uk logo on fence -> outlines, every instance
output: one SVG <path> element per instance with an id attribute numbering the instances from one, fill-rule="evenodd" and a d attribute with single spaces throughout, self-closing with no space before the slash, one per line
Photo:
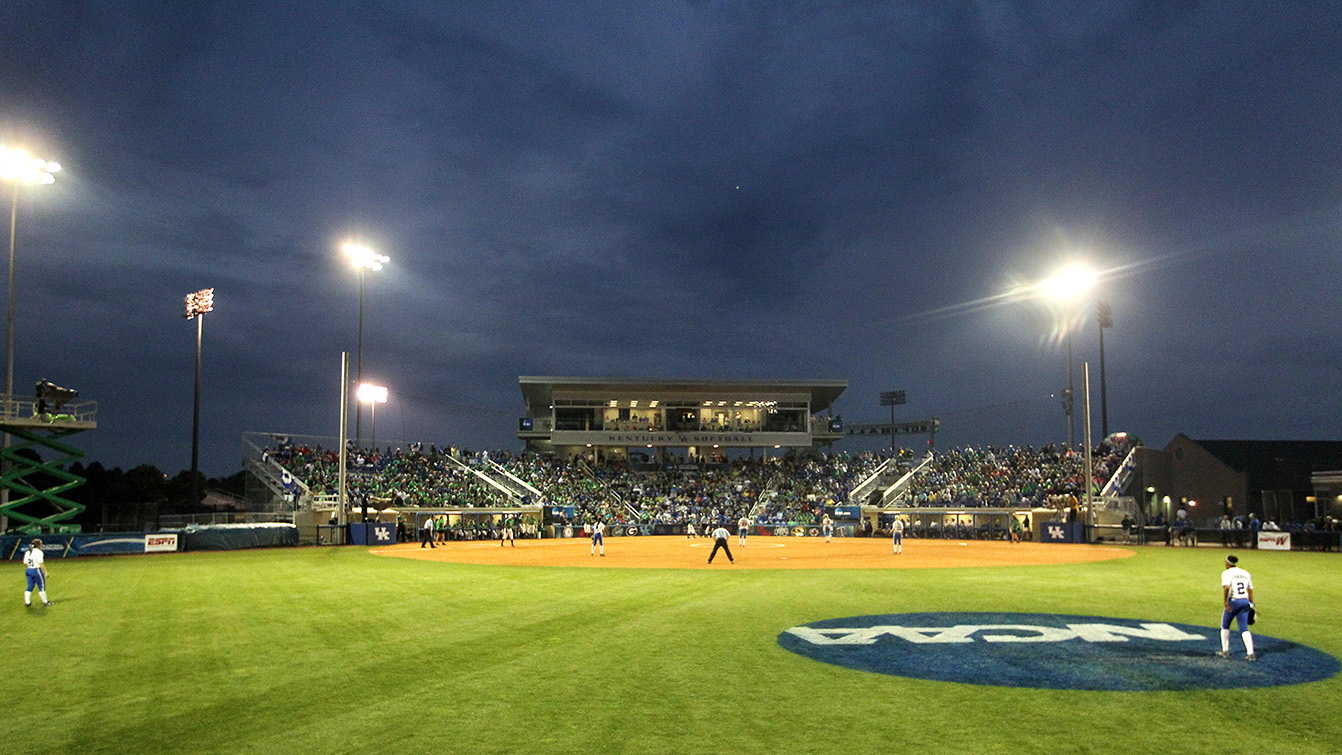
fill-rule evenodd
<path id="1" fill-rule="evenodd" d="M 1255 634 L 1255 649 L 1261 659 L 1258 663 L 1219 658 L 1219 628 L 1156 621 L 1050 614 L 984 613 L 910 613 L 830 619 L 789 628 L 777 637 L 782 648 L 816 660 L 859 670 L 922 679 L 1011 687 L 1095 690 L 1171 690 L 1260 687 L 1303 683 L 1333 677 L 1342 667 L 1333 656 L 1296 643 Z"/>

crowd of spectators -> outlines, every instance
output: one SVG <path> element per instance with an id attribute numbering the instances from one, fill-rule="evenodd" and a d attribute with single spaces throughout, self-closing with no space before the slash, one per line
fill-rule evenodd
<path id="1" fill-rule="evenodd" d="M 849 493 L 889 458 L 890 453 L 836 453 L 762 459 L 720 459 L 720 463 L 674 464 L 652 469 L 619 461 L 578 458 L 567 461 L 533 454 L 515 455 L 509 452 L 477 452 L 431 446 L 426 449 L 359 449 L 349 453 L 347 484 L 353 502 L 382 507 L 498 507 L 527 504 L 573 508 L 573 522 L 601 520 L 611 524 L 733 524 L 744 516 L 761 525 L 819 523 L 828 507 L 849 503 Z M 1063 511 L 1085 495 L 1084 456 L 1078 451 L 1050 445 L 1039 448 L 1011 446 L 955 449 L 940 453 L 913 476 L 901 506 L 1034 508 L 1047 505 Z M 335 493 L 338 482 L 338 453 L 329 449 L 284 444 L 265 452 L 316 493 Z M 486 458 L 538 490 L 540 495 L 509 496 L 487 483 L 467 467 L 487 468 Z M 1127 456 L 1130 446 L 1121 440 L 1094 449 L 1092 486 L 1097 492 Z"/>
<path id="2" fill-rule="evenodd" d="M 456 449 L 440 449 L 431 446 L 429 450 L 369 449 L 350 450 L 347 460 L 347 495 L 356 505 L 387 507 L 463 507 L 504 506 L 510 503 L 476 475 L 447 459 L 448 455 L 470 458 L 473 454 Z M 339 451 L 303 445 L 283 444 L 266 450 L 266 454 L 304 483 L 315 495 L 338 493 Z"/>
<path id="3" fill-rule="evenodd" d="M 1011 446 L 955 449 L 940 453 L 914 476 L 901 503 L 908 506 L 931 506 L 1019 508 L 1051 507 L 1061 510 L 1076 506 L 1086 493 L 1084 452 L 1062 446 L 1046 445 L 1040 448 Z M 1097 446 L 1092 452 L 1091 492 L 1098 493 L 1126 458 L 1132 446 L 1125 438 Z"/>

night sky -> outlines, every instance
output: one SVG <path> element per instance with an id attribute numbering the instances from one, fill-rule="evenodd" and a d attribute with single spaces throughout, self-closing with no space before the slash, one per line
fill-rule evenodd
<path id="1" fill-rule="evenodd" d="M 55 185 L 22 188 L 19 201 L 16 391 L 44 377 L 99 402 L 98 429 L 78 438 L 91 459 L 124 468 L 148 461 L 171 473 L 190 465 L 195 326 L 181 317 L 185 293 L 214 286 L 217 310 L 205 319 L 201 470 L 213 477 L 238 471 L 243 431 L 335 435 L 338 426 L 341 350 L 356 350 L 359 279 L 338 248 L 355 238 L 392 258 L 366 281 L 365 378 L 390 386 L 392 400 L 378 412 L 378 437 L 514 450 L 520 375 L 848 379 L 836 409 L 848 423 L 889 419 L 878 392 L 907 390 L 898 418 L 942 417 L 938 445 L 1062 442 L 1067 430 L 1056 395 L 1067 381 L 1064 325 L 1071 323 L 1077 360 L 1092 362 L 1096 435 L 1099 431 L 1097 297 L 1112 304 L 1114 327 L 1105 331 L 1110 426 L 1161 447 L 1180 431 L 1195 438 L 1340 439 L 1342 237 L 1342 3 L 1174 2 L 793 3 L 789 2 L 89 2 L 9 0 L 0 9 L 0 141 L 63 164 Z M 1015 292 L 1077 259 L 1104 273 L 1074 317 Z"/>

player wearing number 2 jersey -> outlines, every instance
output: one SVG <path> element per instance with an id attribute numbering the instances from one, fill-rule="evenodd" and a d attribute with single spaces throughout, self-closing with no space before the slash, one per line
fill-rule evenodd
<path id="1" fill-rule="evenodd" d="M 1216 654 L 1222 657 L 1229 657 L 1230 632 L 1231 622 L 1237 620 L 1246 651 L 1248 660 L 1253 661 L 1257 660 L 1254 650 L 1252 634 L 1248 629 L 1248 624 L 1252 619 L 1254 609 L 1253 600 L 1253 584 L 1250 574 L 1238 566 L 1237 556 L 1231 555 L 1225 559 L 1225 569 L 1222 573 L 1223 601 L 1223 613 L 1221 623 L 1221 651 Z"/>

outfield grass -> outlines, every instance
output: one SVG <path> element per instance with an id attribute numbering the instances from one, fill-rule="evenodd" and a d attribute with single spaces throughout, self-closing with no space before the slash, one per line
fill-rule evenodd
<path id="1" fill-rule="evenodd" d="M 775 638 L 788 627 L 822 619 L 871 614 L 940 611 L 1040 612 L 1135 618 L 1213 626 L 1219 617 L 1221 549 L 1139 548 L 1135 558 L 1081 565 L 916 570 L 788 571 L 569 569 L 455 565 L 375 556 L 358 547 L 51 560 L 51 608 L 23 609 L 21 566 L 0 565 L 0 580 L 14 591 L 0 615 L 0 632 L 10 643 L 5 705 L 0 712 L 0 752 L 393 752 L 397 751 L 642 753 L 1115 752 L 1337 753 L 1342 746 L 1342 675 L 1317 683 L 1272 688 L 1186 692 L 1082 692 L 1000 688 L 898 678 L 822 664 L 781 649 Z M 1254 577 L 1263 618 L 1255 629 L 1342 657 L 1342 555 L 1241 552 Z"/>

